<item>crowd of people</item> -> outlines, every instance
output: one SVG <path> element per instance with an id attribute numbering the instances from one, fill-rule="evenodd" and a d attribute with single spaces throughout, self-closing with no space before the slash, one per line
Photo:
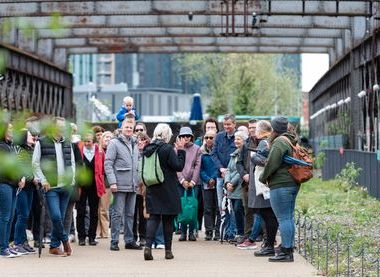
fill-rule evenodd
<path id="1" fill-rule="evenodd" d="M 33 117 L 27 119 L 22 130 L 14 130 L 11 122 L 2 120 L 0 131 L 0 152 L 2 160 L 15 160 L 13 166 L 23 170 L 0 170 L 0 257 L 16 257 L 36 252 L 35 247 L 49 241 L 49 254 L 57 256 L 72 256 L 72 243 L 77 242 L 78 246 L 96 246 L 99 239 L 110 239 L 110 251 L 119 251 L 119 240 L 122 233 L 125 249 L 143 250 L 144 260 L 153 260 L 152 248 L 165 248 L 165 259 L 173 259 L 172 247 L 173 233 L 179 234 L 179 242 L 199 240 L 201 230 L 205 231 L 204 240 L 209 241 L 227 241 L 235 244 L 239 250 L 255 250 L 254 255 L 258 257 L 269 257 L 269 262 L 292 262 L 295 232 L 294 219 L 295 202 L 299 187 L 287 170 L 291 167 L 283 161 L 284 155 L 292 155 L 292 145 L 297 144 L 297 136 L 285 117 L 276 117 L 271 122 L 264 120 L 252 120 L 238 127 L 233 114 L 224 115 L 221 131 L 217 121 L 211 117 L 204 121 L 202 136 L 196 138 L 190 126 L 181 127 L 173 142 L 173 132 L 168 124 L 159 124 L 155 127 L 152 139 L 148 136 L 145 124 L 138 120 L 138 115 L 133 106 L 133 100 L 129 96 L 118 114 L 119 128 L 113 132 L 94 125 L 91 130 L 80 132 L 75 124 L 70 124 L 70 138 L 65 132 L 67 124 L 64 118 L 54 117 L 51 128 L 37 128 L 41 119 Z M 143 155 L 148 156 L 157 151 L 164 178 L 161 184 L 146 187 L 139 176 L 139 164 Z M 185 194 L 195 196 L 198 200 L 198 221 L 192 225 L 181 224 L 177 231 L 174 227 L 174 219 L 181 211 L 181 197 Z M 34 245 L 29 245 L 26 229 L 32 230 Z M 281 243 L 275 241 L 279 228 Z M 46 207 L 46 215 L 41 214 L 42 206 Z M 44 238 L 41 242 L 41 232 Z"/>

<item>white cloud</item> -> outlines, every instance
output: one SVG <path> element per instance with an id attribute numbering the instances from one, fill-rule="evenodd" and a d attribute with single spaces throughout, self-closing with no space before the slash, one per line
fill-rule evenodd
<path id="1" fill-rule="evenodd" d="M 302 91 L 309 92 L 321 77 L 328 71 L 329 67 L 329 58 L 328 54 L 302 54 L 301 57 L 302 87 Z"/>

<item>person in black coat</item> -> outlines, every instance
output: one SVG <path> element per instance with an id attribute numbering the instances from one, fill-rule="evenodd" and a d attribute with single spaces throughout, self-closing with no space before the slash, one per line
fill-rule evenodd
<path id="1" fill-rule="evenodd" d="M 19 255 L 16 251 L 9 247 L 9 241 L 11 226 L 13 219 L 16 201 L 16 193 L 17 189 L 22 189 L 25 185 L 25 177 L 18 178 L 18 172 L 8 172 L 13 170 L 17 167 L 16 162 L 16 153 L 15 148 L 12 142 L 13 138 L 13 128 L 11 124 L 0 122 L 0 157 L 3 162 L 2 163 L 0 178 L 0 257 L 11 258 Z"/>
<path id="2" fill-rule="evenodd" d="M 149 157 L 157 150 L 161 168 L 164 175 L 164 179 L 163 183 L 149 186 L 146 190 L 146 209 L 148 214 L 150 214 L 147 224 L 147 235 L 146 246 L 144 250 L 144 260 L 153 260 L 151 249 L 155 236 L 156 232 L 161 220 L 163 224 L 165 247 L 165 259 L 174 259 L 171 249 L 172 245 L 173 227 L 173 221 L 175 216 L 179 214 L 181 210 L 180 201 L 180 196 L 176 186 L 180 185 L 177 177 L 177 173 L 183 170 L 185 163 L 186 153 L 183 149 L 185 143 L 183 139 L 179 139 L 176 143 L 177 154 L 172 145 L 168 144 L 172 136 L 172 131 L 168 124 L 158 124 L 154 131 L 152 143 L 146 146 L 143 151 L 143 155 Z"/>

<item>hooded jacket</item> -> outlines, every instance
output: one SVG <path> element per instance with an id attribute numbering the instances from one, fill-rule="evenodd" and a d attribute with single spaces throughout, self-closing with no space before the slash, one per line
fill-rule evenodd
<path id="1" fill-rule="evenodd" d="M 297 143 L 295 135 L 290 133 L 285 133 L 274 139 L 271 146 L 267 162 L 265 166 L 264 170 L 259 179 L 262 183 L 267 184 L 270 189 L 274 189 L 282 187 L 288 187 L 297 185 L 292 177 L 288 171 L 291 166 L 283 162 L 283 156 L 286 155 L 292 156 L 292 149 L 288 142 L 280 136 L 285 136 L 287 136 L 294 146 Z"/>
<path id="2" fill-rule="evenodd" d="M 119 137 L 111 139 L 109 143 L 105 157 L 105 161 L 104 166 L 107 179 L 110 185 L 115 184 L 117 185 L 117 190 L 120 192 L 136 192 L 139 183 L 138 166 L 138 159 L 139 153 L 135 139 L 134 137 L 127 138 L 121 135 Z"/>
<path id="3" fill-rule="evenodd" d="M 181 172 L 185 166 L 186 152 L 183 150 L 179 150 L 175 151 L 172 145 L 162 142 L 164 141 L 156 140 L 145 147 L 143 151 L 143 156 L 149 157 L 157 150 L 160 165 L 164 175 L 164 180 L 162 184 L 158 184 L 146 187 L 146 205 L 147 213 L 152 214 L 176 215 L 180 213 L 181 209 L 180 202 L 180 196 L 177 187 L 180 185 L 177 176 L 177 172 Z"/>

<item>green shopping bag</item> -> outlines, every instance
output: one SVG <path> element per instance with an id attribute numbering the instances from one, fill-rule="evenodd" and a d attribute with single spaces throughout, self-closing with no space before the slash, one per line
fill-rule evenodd
<path id="1" fill-rule="evenodd" d="M 192 195 L 190 196 L 187 195 L 187 190 L 185 190 L 184 194 L 185 195 L 181 197 L 181 206 L 182 210 L 180 214 L 175 218 L 175 228 L 178 230 L 179 223 L 180 224 L 188 225 L 192 223 L 198 230 L 198 201 L 196 197 L 195 196 L 194 189 L 192 189 Z"/>

